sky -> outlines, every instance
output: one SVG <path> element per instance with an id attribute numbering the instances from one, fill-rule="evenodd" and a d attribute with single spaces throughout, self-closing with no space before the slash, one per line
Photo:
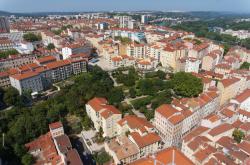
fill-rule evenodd
<path id="1" fill-rule="evenodd" d="M 86 11 L 129 11 L 146 10 L 169 11 L 223 11 L 242 12 L 246 12 L 250 13 L 250 0 L 0 0 L 0 10 L 12 12 L 45 12 L 52 11 L 59 12 Z"/>

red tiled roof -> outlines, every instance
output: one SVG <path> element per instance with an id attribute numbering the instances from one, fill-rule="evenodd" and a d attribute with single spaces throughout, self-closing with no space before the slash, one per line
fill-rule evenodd
<path id="1" fill-rule="evenodd" d="M 33 77 L 39 75 L 39 73 L 32 71 L 28 71 L 30 72 L 27 72 L 19 74 L 18 74 L 13 75 L 9 76 L 17 80 L 21 80 Z"/>
<path id="2" fill-rule="evenodd" d="M 179 112 L 179 111 L 170 105 L 168 104 L 164 104 L 162 105 L 156 109 L 156 112 L 160 113 L 160 114 L 166 118 L 168 118 L 174 114 L 178 112 Z"/>
<path id="3" fill-rule="evenodd" d="M 244 130 L 245 131 L 250 131 L 250 122 L 245 122 L 247 123 L 243 123 L 240 127 L 240 129 Z"/>
<path id="4" fill-rule="evenodd" d="M 145 158 L 143 158 L 132 163 L 129 165 L 155 165 L 155 160 L 157 160 L 158 164 L 156 165 L 158 165 L 160 161 L 163 164 L 170 164 L 174 162 L 175 164 L 176 165 L 194 165 L 194 163 L 185 156 L 182 152 L 175 148 L 171 147 L 171 148 L 166 149 L 159 152 L 155 154 L 155 158 L 154 158 L 151 156 L 149 156 Z M 174 161 L 173 158 L 173 154 L 174 156 Z"/>
<path id="5" fill-rule="evenodd" d="M 61 160 L 61 159 L 58 154 L 54 143 L 52 138 L 50 132 L 46 133 L 48 134 L 42 135 L 40 137 L 29 143 L 25 144 L 25 146 L 28 150 L 30 152 L 35 151 L 39 151 L 39 154 L 37 154 L 36 159 L 36 164 L 48 164 L 55 161 L 60 162 Z"/>
<path id="6" fill-rule="evenodd" d="M 237 112 L 240 114 L 247 117 L 248 118 L 250 118 L 250 112 L 242 109 L 241 109 Z"/>
<path id="7" fill-rule="evenodd" d="M 53 130 L 54 129 L 56 129 L 64 126 L 62 124 L 61 122 L 56 122 L 54 123 L 49 124 L 49 128 Z"/>
<path id="8" fill-rule="evenodd" d="M 83 164 L 77 151 L 75 150 L 77 149 L 72 149 L 68 151 L 66 156 L 67 162 L 68 165 L 83 165 Z"/>
<path id="9" fill-rule="evenodd" d="M 100 98 L 96 97 L 94 98 L 89 101 L 88 102 L 89 105 L 96 111 L 101 111 L 99 110 L 103 109 L 103 105 L 106 105 L 108 103 L 106 99 L 104 98 Z"/>
<path id="10" fill-rule="evenodd" d="M 235 100 L 239 102 L 240 103 L 244 102 L 244 101 L 250 97 L 250 89 L 246 89 L 246 90 L 242 92 L 242 93 L 237 96 L 236 96 Z"/>
<path id="11" fill-rule="evenodd" d="M 160 136 L 155 133 L 149 133 L 146 135 L 142 136 L 137 132 L 134 132 L 130 133 L 130 135 L 134 140 L 139 147 L 139 148 L 143 148 L 149 145 L 151 145 L 155 143 L 160 142 L 161 140 Z"/>
<path id="12" fill-rule="evenodd" d="M 225 79 L 221 80 L 221 84 L 222 83 L 224 87 L 227 87 L 241 80 L 237 78 L 232 78 L 230 79 Z"/>
<path id="13" fill-rule="evenodd" d="M 47 66 L 47 68 L 52 69 L 58 68 L 64 66 L 71 64 L 70 63 L 70 61 L 68 60 L 60 60 L 62 61 L 57 61 L 49 63 L 45 66 Z"/>
<path id="14" fill-rule="evenodd" d="M 145 119 L 143 118 L 138 117 L 134 115 L 129 115 L 127 116 L 126 116 L 122 119 L 119 121 L 118 122 L 119 125 L 122 126 L 126 124 L 132 129 L 138 129 L 142 132 L 146 131 L 146 128 L 145 127 L 149 128 L 153 128 L 153 125 Z"/>
<path id="15" fill-rule="evenodd" d="M 40 63 L 45 63 L 53 61 L 56 61 L 56 58 L 53 56 L 47 56 L 43 57 L 36 60 Z"/>
<path id="16" fill-rule="evenodd" d="M 115 114 L 121 114 L 121 113 L 117 108 L 112 105 L 105 105 L 102 107 L 106 110 L 104 111 L 100 114 L 103 118 L 105 118 L 106 119 Z"/>
<path id="17" fill-rule="evenodd" d="M 212 136 L 216 136 L 232 129 L 234 128 L 230 125 L 232 124 L 224 123 L 226 124 L 222 124 L 214 128 L 207 133 Z"/>

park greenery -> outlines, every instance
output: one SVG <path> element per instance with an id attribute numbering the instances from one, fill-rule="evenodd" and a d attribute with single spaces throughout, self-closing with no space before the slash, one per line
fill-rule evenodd
<path id="1" fill-rule="evenodd" d="M 191 73 L 179 72 L 175 74 L 174 74 L 171 80 L 172 86 L 173 84 L 173 89 L 176 95 L 183 97 L 196 97 L 202 92 L 203 88 L 202 80 L 194 76 Z"/>
<path id="2" fill-rule="evenodd" d="M 40 40 L 42 39 L 40 35 L 37 35 L 33 33 L 27 33 L 23 35 L 23 39 L 28 42 L 42 41 Z"/>
<path id="3" fill-rule="evenodd" d="M 198 95 L 202 88 L 202 84 L 200 80 L 188 73 L 177 73 L 172 76 L 170 80 L 166 80 L 166 74 L 160 71 L 148 73 L 143 76 L 133 69 L 129 69 L 121 71 L 117 71 L 113 73 L 115 79 L 120 79 L 120 86 L 114 86 L 113 82 L 108 73 L 96 66 L 89 69 L 89 72 L 81 74 L 71 78 L 73 83 L 62 87 L 60 91 L 54 96 L 48 100 L 43 100 L 35 103 L 31 106 L 27 106 L 24 98 L 28 98 L 27 93 L 20 96 L 16 89 L 10 88 L 0 91 L 0 101 L 7 106 L 12 106 L 11 109 L 0 112 L 0 132 L 5 135 L 5 145 L 0 147 L 0 156 L 6 159 L 11 163 L 16 164 L 21 161 L 24 165 L 34 161 L 24 148 L 24 144 L 31 141 L 39 136 L 48 132 L 48 124 L 53 122 L 60 121 L 63 123 L 66 134 L 72 134 L 79 133 L 83 129 L 88 130 L 93 128 L 93 123 L 88 117 L 85 110 L 85 104 L 94 97 L 104 97 L 121 111 L 123 116 L 126 114 L 133 114 L 132 107 L 124 101 L 125 97 L 132 98 L 131 102 L 134 108 L 138 110 L 145 115 L 148 120 L 153 118 L 155 109 L 162 104 L 166 103 L 171 103 L 173 96 L 173 92 L 180 97 L 192 97 Z M 102 165 L 102 154 L 99 161 Z M 3 141 L 2 137 L 0 137 L 0 141 Z M 99 138 L 100 141 L 104 140 Z"/>
<path id="4" fill-rule="evenodd" d="M 0 51 L 0 58 L 6 58 L 10 55 L 14 55 L 18 54 L 18 51 L 15 49 L 10 49 L 8 50 Z"/>
<path id="5" fill-rule="evenodd" d="M 119 69 L 113 72 L 112 76 L 114 77 L 119 85 L 123 87 L 125 95 L 131 99 L 131 102 L 134 108 L 144 114 L 148 121 L 154 117 L 154 110 L 162 104 L 167 103 L 165 104 L 170 104 L 174 96 L 179 97 L 193 97 L 197 96 L 202 92 L 203 86 L 201 79 L 197 78 L 191 74 L 182 72 L 171 75 L 171 79 L 169 80 L 166 79 L 167 75 L 163 71 L 149 72 L 143 75 L 138 74 L 134 69 L 130 68 L 126 69 Z M 132 107 L 128 107 L 123 113 L 128 113 L 128 110 Z"/>
<path id="6" fill-rule="evenodd" d="M 97 67 L 94 67 L 91 71 L 75 77 L 73 85 L 62 88 L 60 92 L 58 92 L 56 96 L 47 100 L 38 102 L 31 107 L 27 107 L 23 105 L 14 106 L 11 110 L 0 112 L 0 132 L 5 134 L 5 146 L 0 145 L 0 157 L 7 159 L 10 162 L 14 164 L 18 164 L 18 162 L 29 161 L 29 158 L 24 147 L 24 144 L 44 134 L 48 131 L 48 124 L 60 120 L 64 124 L 66 133 L 76 133 L 72 129 L 67 120 L 67 117 L 71 115 L 81 118 L 79 125 L 88 129 L 91 127 L 91 120 L 83 120 L 87 118 L 85 110 L 85 103 L 92 98 L 96 96 L 99 97 L 105 97 L 118 105 L 123 100 L 118 100 L 123 97 L 116 97 L 120 92 L 115 92 L 117 89 L 113 87 L 113 83 L 108 74 Z M 3 94 L 4 99 L 7 104 L 14 104 L 16 98 L 17 100 L 22 96 L 17 96 L 17 93 L 11 90 L 9 95 Z M 2 137 L 0 137 L 0 141 L 3 141 Z"/>

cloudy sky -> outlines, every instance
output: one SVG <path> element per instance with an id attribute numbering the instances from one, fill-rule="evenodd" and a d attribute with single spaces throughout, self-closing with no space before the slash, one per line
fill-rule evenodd
<path id="1" fill-rule="evenodd" d="M 30 12 L 53 11 L 94 11 L 127 10 L 125 11 L 132 10 L 150 10 L 173 11 L 222 11 L 245 12 L 250 12 L 250 0 L 0 0 L 0 10 L 8 11 L 13 12 Z"/>

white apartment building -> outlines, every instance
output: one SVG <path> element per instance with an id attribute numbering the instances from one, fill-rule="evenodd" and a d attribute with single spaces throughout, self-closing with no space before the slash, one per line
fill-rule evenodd
<path id="1" fill-rule="evenodd" d="M 219 108 L 219 95 L 215 92 L 205 92 L 207 93 L 202 93 L 199 97 L 190 99 L 184 98 L 180 100 L 173 100 L 172 105 L 164 104 L 155 110 L 155 114 L 154 123 L 156 128 L 159 132 L 160 137 L 161 136 L 167 147 L 172 146 L 180 146 L 181 140 L 182 137 L 189 132 L 198 125 L 201 121 L 201 119 L 209 115 Z"/>
<path id="2" fill-rule="evenodd" d="M 40 74 L 36 72 L 30 71 L 32 72 L 28 72 L 21 74 L 12 75 L 10 76 L 10 80 L 11 86 L 12 86 L 18 90 L 21 95 L 23 92 L 31 90 L 33 92 L 39 92 L 43 90 L 43 86 Z"/>
<path id="3" fill-rule="evenodd" d="M 89 117 L 90 117 L 94 124 L 95 129 L 98 131 L 102 128 L 104 137 L 113 137 L 117 135 L 117 129 L 116 124 L 122 117 L 120 111 L 113 106 L 108 104 L 107 100 L 104 98 L 93 98 L 93 99 L 89 101 L 86 105 L 86 110 Z"/>
<path id="4" fill-rule="evenodd" d="M 199 72 L 199 68 L 201 63 L 201 61 L 197 59 L 189 57 L 189 58 L 187 57 L 183 57 L 185 58 L 182 58 L 178 60 L 177 71 L 192 72 L 197 73 Z"/>
<path id="5" fill-rule="evenodd" d="M 75 54 L 84 53 L 89 55 L 91 53 L 92 47 L 90 45 L 84 44 L 85 45 L 77 44 L 71 44 L 73 45 L 69 45 L 62 48 L 62 53 L 63 59 L 66 59 L 70 58 L 71 55 Z"/>
<path id="6" fill-rule="evenodd" d="M 24 42 L 24 41 L 20 43 L 15 49 L 21 54 L 30 54 L 34 51 L 34 47 L 32 43 L 28 42 Z"/>

